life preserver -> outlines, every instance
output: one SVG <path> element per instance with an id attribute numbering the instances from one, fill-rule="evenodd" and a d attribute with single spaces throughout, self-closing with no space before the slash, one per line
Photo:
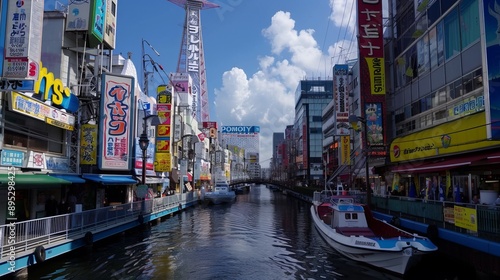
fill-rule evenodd
<path id="1" fill-rule="evenodd" d="M 140 223 L 141 225 L 144 223 L 144 219 L 143 215 L 139 215 L 138 218 L 139 225 Z"/>
<path id="2" fill-rule="evenodd" d="M 35 247 L 34 256 L 37 263 L 41 263 L 45 261 L 46 257 L 46 253 L 45 249 L 42 245 Z"/>
<path id="3" fill-rule="evenodd" d="M 93 236 L 92 232 L 87 232 L 84 237 L 85 244 L 90 246 L 93 245 Z"/>

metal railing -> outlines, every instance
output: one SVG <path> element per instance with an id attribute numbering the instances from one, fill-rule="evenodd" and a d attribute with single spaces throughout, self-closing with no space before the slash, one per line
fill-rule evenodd
<path id="1" fill-rule="evenodd" d="M 399 196 L 389 196 L 385 197 L 377 196 L 372 196 L 371 201 L 372 209 L 395 216 L 402 217 L 419 222 L 427 224 L 434 224 L 439 227 L 474 236 L 484 239 L 496 242 L 500 242 L 500 206 L 466 203 L 456 203 L 448 201 L 428 200 Z M 452 214 L 454 206 L 460 206 L 475 209 L 477 214 L 477 233 L 454 225 L 453 219 L 445 219 L 445 210 Z"/>
<path id="2" fill-rule="evenodd" d="M 160 212 L 178 207 L 183 203 L 191 203 L 198 200 L 199 196 L 197 192 L 186 193 L 130 203 L 112 206 L 91 210 L 25 221 L 2 225 L 0 227 L 0 262 L 5 262 L 9 255 L 12 251 L 11 247 L 15 248 L 16 255 L 23 255 L 32 253 L 37 246 L 42 245 L 51 245 L 59 244 L 82 237 L 88 232 L 96 233 L 112 227 L 138 219 L 139 215 L 155 214 Z"/>

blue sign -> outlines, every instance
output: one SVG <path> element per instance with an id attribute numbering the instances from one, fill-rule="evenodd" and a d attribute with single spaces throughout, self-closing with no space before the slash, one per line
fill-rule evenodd
<path id="1" fill-rule="evenodd" d="M 25 153 L 21 151 L 11 150 L 10 150 L 5 149 L 1 151 L 1 160 L 0 165 L 23 167 L 24 163 Z"/>
<path id="2" fill-rule="evenodd" d="M 33 80 L 0 80 L 0 90 L 13 91 L 34 91 L 34 87 L 35 81 Z"/>

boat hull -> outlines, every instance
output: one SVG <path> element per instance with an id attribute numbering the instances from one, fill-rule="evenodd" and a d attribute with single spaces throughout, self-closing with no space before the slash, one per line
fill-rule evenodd
<path id="1" fill-rule="evenodd" d="M 214 194 L 209 192 L 205 194 L 205 201 L 209 202 L 209 203 L 217 205 L 218 204 L 228 203 L 232 203 L 235 200 L 236 196 L 234 192 L 230 192 L 225 194 Z"/>
<path id="2" fill-rule="evenodd" d="M 406 274 L 407 270 L 419 261 L 424 253 L 410 246 L 395 248 L 388 247 L 386 248 L 381 248 L 374 239 L 368 237 L 358 236 L 347 236 L 337 233 L 335 229 L 325 223 L 318 215 L 314 204 L 311 208 L 311 213 L 316 228 L 324 240 L 334 249 L 341 254 L 349 259 L 365 263 L 369 265 L 390 271 L 399 274 Z"/>

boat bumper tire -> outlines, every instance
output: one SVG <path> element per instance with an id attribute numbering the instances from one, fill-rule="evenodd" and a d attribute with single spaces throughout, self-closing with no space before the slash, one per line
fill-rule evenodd
<path id="1" fill-rule="evenodd" d="M 46 252 L 44 247 L 40 245 L 35 248 L 34 255 L 35 259 L 37 263 L 41 263 L 45 261 L 46 257 Z"/>
<path id="2" fill-rule="evenodd" d="M 85 244 L 91 246 L 89 245 L 93 245 L 93 236 L 92 232 L 87 232 L 84 237 Z"/>

